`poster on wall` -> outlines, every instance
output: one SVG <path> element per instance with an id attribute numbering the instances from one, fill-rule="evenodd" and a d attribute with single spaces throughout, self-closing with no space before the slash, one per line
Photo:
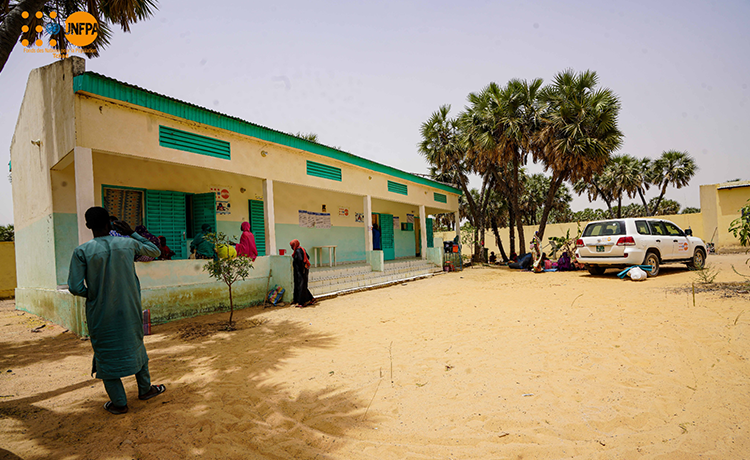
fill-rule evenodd
<path id="1" fill-rule="evenodd" d="M 364 213 L 355 213 L 355 223 L 364 223 Z"/>
<path id="2" fill-rule="evenodd" d="M 400 230 L 400 218 L 397 216 L 393 216 L 393 224 L 394 230 Z"/>
<path id="3" fill-rule="evenodd" d="M 349 211 L 348 207 L 341 207 L 340 205 L 339 210 L 339 216 L 348 217 L 349 215 Z"/>
<path id="4" fill-rule="evenodd" d="M 229 201 L 216 201 L 216 213 L 220 215 L 230 215 L 231 213 L 231 205 Z"/>
<path id="5" fill-rule="evenodd" d="M 331 218 L 330 213 L 321 213 L 311 212 L 303 210 L 298 210 L 299 224 L 301 227 L 314 228 L 325 228 L 323 229 L 331 228 Z"/>
<path id="6" fill-rule="evenodd" d="M 230 203 L 229 199 L 230 195 L 228 188 L 229 187 L 217 186 L 210 187 L 210 191 L 216 195 L 215 199 L 216 203 L 216 211 L 217 215 L 231 215 Z"/>
<path id="7" fill-rule="evenodd" d="M 409 223 L 414 224 L 414 214 L 407 214 L 407 217 L 406 222 Z"/>

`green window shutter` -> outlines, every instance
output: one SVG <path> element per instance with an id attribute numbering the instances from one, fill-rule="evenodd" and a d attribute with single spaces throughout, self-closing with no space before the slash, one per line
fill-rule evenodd
<path id="1" fill-rule="evenodd" d="M 205 155 L 226 159 L 231 159 L 230 143 L 225 141 L 188 132 L 160 125 L 159 128 L 159 145 L 165 147 Z"/>
<path id="2" fill-rule="evenodd" d="M 249 211 L 251 231 L 254 235 L 258 256 L 266 256 L 266 238 L 265 225 L 264 202 L 256 200 L 249 200 Z"/>
<path id="3" fill-rule="evenodd" d="M 407 185 L 395 182 L 389 180 L 388 183 L 388 191 L 391 192 L 400 194 L 404 195 L 408 195 L 408 190 Z"/>
<path id="4" fill-rule="evenodd" d="M 429 218 L 426 218 L 426 225 L 427 243 L 427 247 L 430 248 L 434 247 L 434 243 L 433 238 L 434 238 L 433 229 L 433 219 Z"/>
<path id="5" fill-rule="evenodd" d="M 342 181 L 342 172 L 340 168 L 335 167 L 311 161 L 307 160 L 307 175 L 318 177 L 331 180 Z"/>
<path id="6" fill-rule="evenodd" d="M 192 196 L 193 233 L 194 235 L 201 231 L 201 228 L 205 223 L 211 226 L 213 232 L 217 232 L 216 215 L 216 205 L 215 201 L 216 197 L 216 193 L 204 193 L 202 194 L 196 194 Z"/>
<path id="7" fill-rule="evenodd" d="M 434 201 L 443 203 L 447 203 L 447 197 L 446 195 L 435 192 L 434 193 Z"/>
<path id="8" fill-rule="evenodd" d="M 394 234 L 394 230 L 393 215 L 385 214 L 380 214 L 379 217 L 381 233 L 381 245 L 384 255 L 384 260 L 395 260 Z"/>
<path id="9" fill-rule="evenodd" d="M 184 193 L 179 192 L 146 190 L 145 201 L 146 226 L 149 232 L 156 236 L 165 236 L 167 244 L 175 253 L 174 259 L 187 259 L 187 251 L 184 237 L 186 229 L 186 197 Z"/>

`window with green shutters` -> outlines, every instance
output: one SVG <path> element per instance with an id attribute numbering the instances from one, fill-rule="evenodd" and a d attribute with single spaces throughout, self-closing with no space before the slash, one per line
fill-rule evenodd
<path id="1" fill-rule="evenodd" d="M 225 141 L 205 136 L 160 125 L 159 128 L 159 145 L 165 147 L 205 155 L 231 160 L 231 152 L 230 143 Z"/>
<path id="2" fill-rule="evenodd" d="M 407 185 L 395 182 L 389 180 L 388 183 L 388 191 L 391 192 L 400 194 L 404 195 L 408 195 L 408 190 Z"/>
<path id="3" fill-rule="evenodd" d="M 394 232 L 393 215 L 385 214 L 380 214 L 379 217 L 381 233 L 381 245 L 384 257 L 384 260 L 395 260 Z"/>
<path id="4" fill-rule="evenodd" d="M 145 195 L 145 212 L 146 220 L 145 225 L 150 233 L 157 236 L 165 236 L 167 244 L 175 253 L 174 259 L 187 259 L 187 250 L 185 242 L 186 222 L 186 194 L 181 192 L 146 190 Z"/>
<path id="5" fill-rule="evenodd" d="M 194 235 L 201 231 L 202 225 L 207 224 L 211 226 L 212 231 L 217 232 L 216 213 L 216 193 L 204 193 L 202 194 L 196 194 L 191 196 L 192 200 L 192 225 L 193 235 Z"/>
<path id="6" fill-rule="evenodd" d="M 446 195 L 435 192 L 434 193 L 434 201 L 443 203 L 447 203 L 447 197 Z"/>
<path id="7" fill-rule="evenodd" d="M 318 177 L 326 179 L 338 181 L 342 181 L 342 170 L 339 168 L 307 160 L 307 175 Z"/>
<path id="8" fill-rule="evenodd" d="M 266 238 L 265 225 L 264 202 L 256 200 L 249 200 L 249 214 L 250 218 L 249 221 L 253 235 L 255 239 L 256 247 L 258 252 L 258 256 L 266 256 Z"/>

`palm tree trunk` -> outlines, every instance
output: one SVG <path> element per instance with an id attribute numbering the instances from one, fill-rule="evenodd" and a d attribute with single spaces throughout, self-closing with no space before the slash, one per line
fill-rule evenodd
<path id="1" fill-rule="evenodd" d="M 512 200 L 509 200 L 508 205 L 508 226 L 509 230 L 510 252 L 511 254 L 516 253 L 515 246 L 516 241 L 515 234 L 515 211 L 513 205 Z"/>
<path id="2" fill-rule="evenodd" d="M 652 215 L 657 215 L 659 210 L 660 205 L 664 196 L 666 192 L 666 189 L 669 183 L 669 182 L 665 180 L 665 181 L 660 194 L 656 202 L 652 211 Z"/>
<path id="3" fill-rule="evenodd" d="M 506 254 L 500 237 L 496 219 L 493 218 L 491 222 L 492 228 L 499 251 L 502 258 L 503 262 L 507 262 L 509 260 Z"/>
<path id="4" fill-rule="evenodd" d="M 520 186 L 519 175 L 520 171 L 518 154 L 516 152 L 513 159 L 513 189 L 511 193 L 511 198 L 513 202 L 516 212 L 515 214 L 516 220 L 515 224 L 518 231 L 519 249 L 518 256 L 526 254 L 525 245 L 525 238 L 523 230 L 523 222 L 519 210 L 519 191 Z M 510 225 L 514 224 L 511 221 Z"/>
<path id="5" fill-rule="evenodd" d="M 543 209 L 538 231 L 540 243 L 542 241 L 547 221 L 556 193 L 563 181 L 563 176 L 561 173 L 557 178 L 553 172 L 553 177 L 551 178 L 550 185 Z"/>
<path id="6" fill-rule="evenodd" d="M 637 191 L 638 191 L 639 196 L 642 201 L 645 211 L 646 216 L 651 216 L 651 211 L 650 213 L 649 207 L 644 195 L 643 191 L 641 187 L 638 187 Z"/>
<path id="7" fill-rule="evenodd" d="M 1 73 L 11 53 L 18 41 L 22 33 L 21 29 L 25 22 L 21 15 L 23 11 L 28 11 L 31 15 L 40 10 L 45 3 L 45 0 L 22 0 L 10 10 L 3 21 L 0 25 L 0 71 Z"/>
<path id="8" fill-rule="evenodd" d="M 622 217 L 622 194 L 621 192 L 618 197 L 618 204 L 617 217 L 618 219 Z"/>

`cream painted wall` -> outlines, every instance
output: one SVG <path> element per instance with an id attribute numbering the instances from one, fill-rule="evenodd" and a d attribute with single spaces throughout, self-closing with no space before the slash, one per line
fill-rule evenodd
<path id="1" fill-rule="evenodd" d="M 363 196 L 367 194 L 384 199 L 424 205 L 449 212 L 458 209 L 458 195 L 389 176 L 328 158 L 249 137 L 183 120 L 139 107 L 130 107 L 125 104 L 90 95 L 78 93 L 77 106 L 80 119 L 78 125 L 78 144 L 102 152 L 126 154 L 146 158 L 228 172 L 246 174 L 251 176 Z M 232 161 L 159 146 L 159 124 L 227 141 L 231 144 Z M 308 176 L 306 172 L 307 159 L 341 168 L 343 178 L 341 182 Z M 387 191 L 387 180 L 408 184 L 409 196 L 398 195 Z M 436 202 L 432 194 L 436 191 L 448 197 L 448 204 Z M 263 158 L 260 151 L 265 151 L 269 154 Z M 112 126 L 121 127 L 115 130 Z"/>
<path id="2" fill-rule="evenodd" d="M 94 152 L 95 197 L 97 206 L 102 206 L 102 185 L 119 186 L 157 190 L 177 191 L 188 193 L 209 193 L 211 187 L 218 186 L 227 188 L 230 194 L 231 215 L 217 215 L 217 222 L 239 222 L 248 220 L 248 199 L 262 200 L 262 180 L 238 174 L 179 165 L 144 159 Z"/>
<path id="3" fill-rule="evenodd" d="M 750 184 L 750 180 L 742 182 L 713 184 L 700 186 L 701 206 L 701 211 L 704 216 L 704 232 L 709 242 L 712 237 L 717 248 L 734 248 L 740 246 L 739 240 L 728 230 L 731 222 L 741 216 L 740 209 L 747 204 L 750 199 L 750 186 L 735 187 L 739 185 Z M 733 188 L 719 188 L 733 185 Z"/>
<path id="4" fill-rule="evenodd" d="M 0 242 L 0 298 L 14 297 L 14 291 L 17 285 L 16 280 L 15 247 L 13 242 Z"/>
<path id="5" fill-rule="evenodd" d="M 306 187 L 274 181 L 274 203 L 276 224 L 299 224 L 299 210 L 303 210 L 318 213 L 322 212 L 322 206 L 326 205 L 327 212 L 331 214 L 331 225 L 339 227 L 357 227 L 364 228 L 364 223 L 355 223 L 355 212 L 363 213 L 363 198 L 359 196 L 326 190 Z M 344 216 L 339 215 L 339 207 L 349 208 L 349 216 Z"/>

